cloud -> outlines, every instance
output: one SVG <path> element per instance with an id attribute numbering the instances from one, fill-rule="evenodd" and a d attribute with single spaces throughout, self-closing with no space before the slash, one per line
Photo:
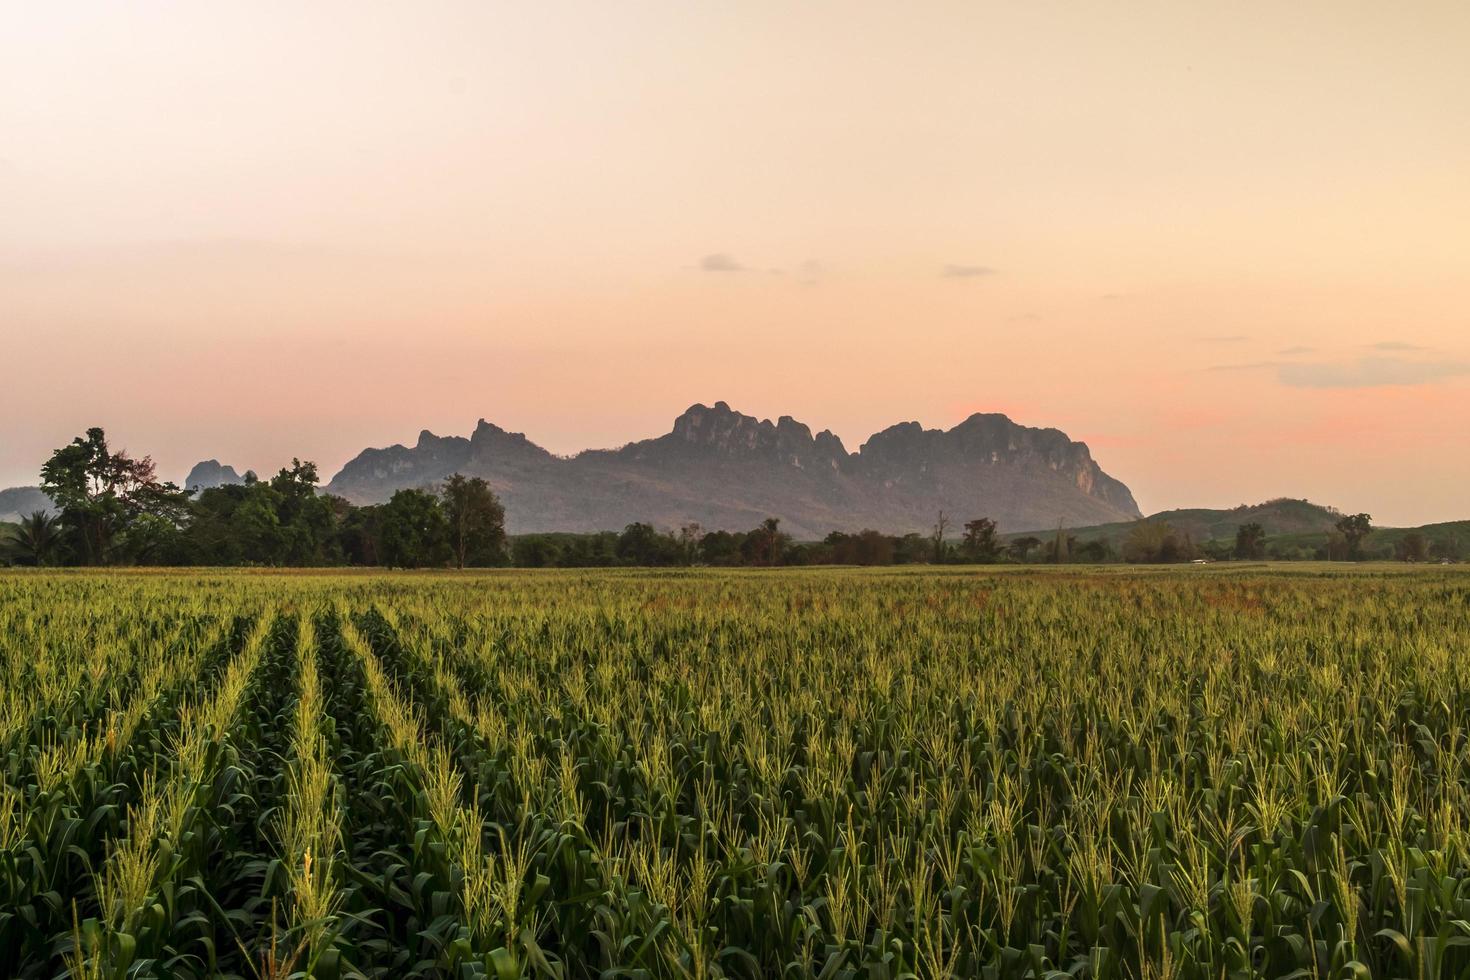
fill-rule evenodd
<path id="1" fill-rule="evenodd" d="M 702 257 L 698 267 L 701 271 L 722 273 L 746 271 L 746 267 L 730 255 L 725 253 L 711 253 Z"/>
<path id="2" fill-rule="evenodd" d="M 797 281 L 803 285 L 814 285 L 821 281 L 824 273 L 824 269 L 820 261 L 812 257 L 803 261 L 797 268 Z"/>
<path id="3" fill-rule="evenodd" d="M 941 277 L 945 278 L 962 279 L 980 278 L 996 274 L 996 270 L 987 266 L 964 264 L 946 264 L 941 271 Z"/>
<path id="4" fill-rule="evenodd" d="M 1201 337 L 1200 340 L 1207 343 L 1236 343 L 1245 341 L 1249 339 L 1248 335 L 1238 334 L 1232 334 L 1228 335 L 1217 335 Z"/>
<path id="5" fill-rule="evenodd" d="M 1213 365 L 1205 370 L 1213 372 L 1239 372 L 1257 370 L 1281 366 L 1276 361 L 1258 361 L 1254 362 Z"/>
<path id="6" fill-rule="evenodd" d="M 1315 348 L 1307 346 L 1293 346 L 1281 350 L 1277 352 L 1279 355 L 1288 356 L 1305 354 L 1315 352 Z"/>
<path id="7" fill-rule="evenodd" d="M 1370 345 L 1373 349 L 1381 351 L 1400 352 L 1407 352 L 1422 351 L 1427 349 L 1418 345 L 1400 341 L 1384 341 Z"/>
<path id="8" fill-rule="evenodd" d="M 1413 361 L 1401 358 L 1373 356 L 1346 363 L 1305 363 L 1280 365 L 1277 377 L 1282 384 L 1292 387 L 1324 389 L 1347 389 L 1420 385 L 1470 374 L 1470 364 L 1450 361 Z"/>

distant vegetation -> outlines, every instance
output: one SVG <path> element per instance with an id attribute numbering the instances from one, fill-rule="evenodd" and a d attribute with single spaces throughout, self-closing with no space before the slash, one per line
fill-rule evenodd
<path id="1" fill-rule="evenodd" d="M 1139 521 L 1121 522 L 1076 529 L 1070 533 L 1086 547 L 1124 561 L 1149 562 L 1204 560 L 1399 560 L 1409 561 L 1460 560 L 1470 556 L 1470 520 L 1410 528 L 1385 528 L 1372 525 L 1370 514 L 1348 514 L 1304 500 L 1281 498 L 1225 510 L 1187 509 L 1167 511 Z M 1005 535 L 1012 542 L 1027 535 Z"/>
<path id="2" fill-rule="evenodd" d="M 1408 529 L 1375 529 L 1368 514 L 1345 515 L 1303 500 L 1280 499 L 1232 510 L 1176 510 L 1137 521 L 1003 536 L 989 517 L 968 515 L 962 524 L 940 511 L 930 534 L 893 535 L 870 529 L 832 532 L 819 541 L 794 541 L 774 516 L 745 531 L 709 530 L 690 522 L 670 531 L 637 521 L 619 531 L 506 535 L 504 506 L 485 479 L 454 473 L 436 487 L 398 489 L 386 503 L 360 506 L 320 490 L 316 465 L 297 460 L 267 480 L 248 472 L 242 481 L 191 491 L 157 479 L 151 459 L 113 450 L 98 427 L 54 452 L 41 468 L 42 486 L 26 499 L 51 503 L 0 527 L 0 563 L 34 566 L 119 565 L 478 567 L 745 566 L 1049 563 L 1168 563 L 1207 560 L 1461 560 L 1470 550 L 1470 521 Z"/>

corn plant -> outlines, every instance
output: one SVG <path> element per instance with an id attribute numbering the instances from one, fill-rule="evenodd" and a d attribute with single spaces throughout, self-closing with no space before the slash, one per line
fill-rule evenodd
<path id="1" fill-rule="evenodd" d="M 1229 568 L 1203 570 L 963 569 L 501 572 L 450 574 L 215 572 L 0 573 L 0 704 L 0 975 L 473 977 L 1096 978 L 1470 977 L 1470 576 L 1459 568 Z"/>

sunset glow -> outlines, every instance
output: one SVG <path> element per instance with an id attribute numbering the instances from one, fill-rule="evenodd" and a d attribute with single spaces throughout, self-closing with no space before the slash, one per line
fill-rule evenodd
<path id="1" fill-rule="evenodd" d="M 319 3 L 7 4 L 0 20 L 0 341 L 0 487 L 33 483 L 48 452 L 93 424 L 176 479 L 203 457 L 265 472 L 303 456 L 330 475 L 361 448 L 470 431 L 481 416 L 561 454 L 661 434 L 688 404 L 722 399 L 755 416 L 791 415 L 856 447 L 875 430 L 909 418 L 946 429 L 973 412 L 999 412 L 1082 439 L 1148 511 L 1304 496 L 1400 525 L 1470 517 L 1470 4 L 1446 3 L 803 4 Z"/>

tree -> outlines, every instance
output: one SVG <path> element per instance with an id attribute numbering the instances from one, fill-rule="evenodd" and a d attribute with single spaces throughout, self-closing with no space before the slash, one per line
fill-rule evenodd
<path id="1" fill-rule="evenodd" d="M 893 556 L 892 560 L 894 564 L 920 564 L 930 561 L 932 554 L 932 542 L 916 532 L 910 532 L 898 537 L 891 538 L 893 550 Z"/>
<path id="2" fill-rule="evenodd" d="M 478 477 L 468 478 L 456 472 L 445 483 L 442 490 L 442 500 L 449 531 L 450 544 L 457 567 L 503 564 L 506 548 L 506 537 L 504 525 L 504 508 L 485 480 Z"/>
<path id="3" fill-rule="evenodd" d="M 243 483 L 204 489 L 190 504 L 190 518 L 180 551 L 186 560 L 221 565 L 317 566 L 337 563 L 348 553 L 355 562 L 370 550 L 345 527 L 358 510 L 341 498 L 319 493 L 316 464 L 294 458 L 289 466 L 265 483 L 248 473 Z"/>
<path id="4" fill-rule="evenodd" d="M 1063 531 L 1058 533 L 1052 540 L 1044 542 L 1040 557 L 1043 562 L 1057 564 L 1070 562 L 1076 545 L 1076 536 Z"/>
<path id="5" fill-rule="evenodd" d="M 1401 560 L 1407 562 L 1419 562 L 1426 561 L 1430 554 L 1430 542 L 1422 532 L 1416 530 L 1408 533 L 1399 541 L 1395 549 L 1396 556 Z"/>
<path id="6" fill-rule="evenodd" d="M 517 537 L 512 543 L 512 561 L 518 567 L 537 568 L 554 567 L 560 554 L 560 550 L 553 539 L 546 535 L 535 534 Z"/>
<path id="7" fill-rule="evenodd" d="M 779 564 L 784 547 L 789 543 L 789 536 L 779 531 L 779 518 L 767 518 L 760 526 L 747 534 L 741 549 L 742 556 L 748 564 L 773 566 Z"/>
<path id="8" fill-rule="evenodd" d="M 676 564 L 682 556 L 682 547 L 671 535 L 663 534 L 647 523 L 636 522 L 627 526 L 618 538 L 616 546 L 616 555 L 623 563 L 646 567 L 652 567 Z"/>
<path id="9" fill-rule="evenodd" d="M 1461 559 L 1463 555 L 1462 547 L 1458 535 L 1451 535 L 1450 537 L 1437 539 L 1431 545 L 1431 554 L 1435 557 L 1457 561 Z"/>
<path id="10" fill-rule="evenodd" d="M 274 495 L 269 502 L 274 508 L 282 539 L 283 553 L 278 559 L 280 563 L 292 565 L 320 565 L 329 563 L 335 556 L 333 550 L 337 544 L 337 516 L 333 498 L 317 493 L 318 472 L 314 463 L 293 458 L 290 468 L 283 468 L 269 482 L 268 486 Z"/>
<path id="11" fill-rule="evenodd" d="M 22 519 L 13 531 L 6 550 L 17 563 L 38 566 L 53 564 L 59 556 L 64 543 L 62 529 L 59 518 L 42 511 L 37 511 Z"/>
<path id="12" fill-rule="evenodd" d="M 677 539 L 683 554 L 683 564 L 688 565 L 693 565 L 698 561 L 700 550 L 700 544 L 703 534 L 701 526 L 696 522 L 689 522 L 681 526 L 678 532 Z"/>
<path id="13" fill-rule="evenodd" d="M 855 534 L 833 531 L 825 538 L 822 545 L 825 550 L 823 561 L 841 565 L 889 565 L 895 562 L 896 539 L 873 529 L 865 529 Z"/>
<path id="14" fill-rule="evenodd" d="M 382 561 L 390 567 L 415 568 L 445 564 L 450 554 L 448 525 L 437 495 L 422 490 L 405 489 L 395 492 L 390 501 L 381 508 L 378 521 L 378 552 Z"/>
<path id="15" fill-rule="evenodd" d="M 1198 551 L 1193 543 L 1191 535 L 1186 531 L 1170 533 L 1164 540 L 1161 553 L 1160 560 L 1167 563 L 1187 561 L 1191 561 L 1198 556 Z"/>
<path id="16" fill-rule="evenodd" d="M 1012 555 L 1020 561 L 1026 561 L 1031 551 L 1042 545 L 1041 539 L 1028 535 L 1016 539 L 1011 542 L 1009 549 Z"/>
<path id="17" fill-rule="evenodd" d="M 1372 531 L 1371 516 L 1365 513 L 1343 516 L 1335 525 L 1336 530 L 1341 534 L 1346 543 L 1346 559 L 1351 560 L 1358 560 L 1361 556 L 1361 543 Z"/>
<path id="18" fill-rule="evenodd" d="M 700 542 L 700 553 L 705 563 L 714 566 L 732 566 L 740 564 L 744 546 L 745 534 L 735 534 L 722 530 L 705 533 Z"/>
<path id="19" fill-rule="evenodd" d="M 1259 523 L 1251 522 L 1238 527 L 1235 541 L 1234 556 L 1239 559 L 1256 560 L 1264 558 L 1265 554 L 1265 530 Z"/>
<path id="20" fill-rule="evenodd" d="M 990 519 L 982 517 L 965 522 L 962 551 L 969 560 L 979 562 L 993 562 L 1001 551 L 996 532 L 996 523 Z"/>
<path id="21" fill-rule="evenodd" d="M 1070 545 L 1072 538 L 1065 531 L 1060 521 L 1050 552 L 1050 560 L 1054 563 L 1058 564 L 1066 562 L 1069 557 Z"/>
<path id="22" fill-rule="evenodd" d="M 187 514 L 188 495 L 171 483 L 157 480 L 151 458 L 134 459 L 122 451 L 114 452 L 109 448 L 103 428 L 94 427 L 56 451 L 41 468 L 42 488 L 61 512 L 61 523 L 73 539 L 79 559 L 86 564 L 105 564 L 126 555 L 131 542 L 141 549 L 157 538 L 158 521 L 175 528 Z M 131 531 L 136 531 L 134 543 L 128 540 Z"/>
<path id="23" fill-rule="evenodd" d="M 1131 563 L 1165 563 L 1191 560 L 1197 554 L 1189 535 L 1179 533 L 1166 522 L 1141 520 L 1136 522 L 1123 542 L 1122 551 L 1124 560 Z"/>
<path id="24" fill-rule="evenodd" d="M 348 562 L 355 565 L 377 566 L 383 563 L 380 552 L 382 504 L 356 507 L 349 506 L 339 523 L 337 533 L 338 547 Z"/>
<path id="25" fill-rule="evenodd" d="M 933 544 L 933 560 L 936 564 L 944 561 L 946 549 L 945 542 L 945 537 L 950 521 L 941 509 L 938 514 L 937 520 L 932 530 L 931 537 Z"/>

